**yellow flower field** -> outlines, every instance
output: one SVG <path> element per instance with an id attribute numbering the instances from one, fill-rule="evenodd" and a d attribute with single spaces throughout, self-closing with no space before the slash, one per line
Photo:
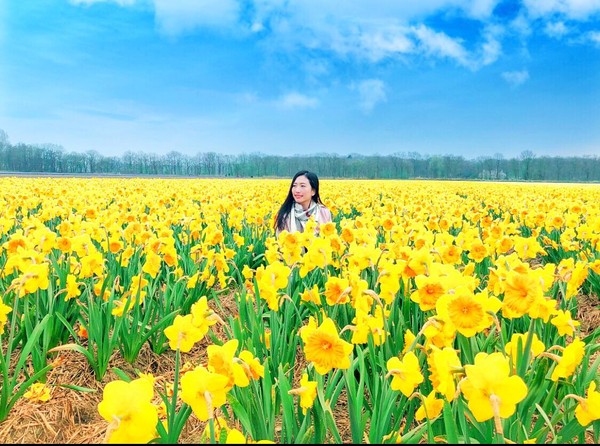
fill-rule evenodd
<path id="1" fill-rule="evenodd" d="M 313 232 L 273 235 L 274 215 L 289 190 L 289 179 L 207 179 L 9 178 L 0 178 L 0 372 L 0 427 L 25 400 L 32 410 L 43 410 L 58 386 L 53 377 L 65 353 L 81 355 L 100 390 L 95 415 L 102 421 L 105 441 L 120 443 L 178 443 L 190 422 L 204 428 L 194 441 L 208 443 L 271 442 L 294 443 L 598 443 L 600 436 L 599 327 L 583 324 L 578 318 L 584 296 L 596 311 L 600 303 L 600 185 L 322 179 L 320 194 L 335 219 Z M 168 379 L 140 365 L 140 352 L 148 350 L 174 364 Z M 94 388 L 59 384 L 81 398 L 91 397 Z M 114 367 L 115 357 L 131 367 Z"/>

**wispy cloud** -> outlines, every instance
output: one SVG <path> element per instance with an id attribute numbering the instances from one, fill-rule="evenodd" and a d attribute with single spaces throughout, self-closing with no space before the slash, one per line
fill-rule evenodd
<path id="1" fill-rule="evenodd" d="M 419 40 L 422 51 L 429 56 L 435 56 L 443 58 L 450 58 L 462 65 L 469 65 L 469 60 L 468 53 L 461 43 L 458 39 L 454 39 L 442 32 L 437 32 L 421 24 L 413 30 Z"/>
<path id="2" fill-rule="evenodd" d="M 489 18 L 492 14 L 494 9 L 500 2 L 499 0 L 474 0 L 470 2 L 458 2 L 463 4 L 461 7 L 466 11 L 468 16 L 478 19 L 485 19 Z"/>
<path id="3" fill-rule="evenodd" d="M 559 21 L 555 22 L 548 22 L 545 27 L 544 31 L 548 36 L 559 39 L 566 35 L 569 31 L 569 30 L 563 21 Z"/>
<path id="4" fill-rule="evenodd" d="M 503 72 L 502 75 L 503 79 L 510 84 L 515 87 L 519 86 L 526 82 L 529 78 L 529 74 L 527 70 L 523 70 L 519 71 L 513 71 Z"/>
<path id="5" fill-rule="evenodd" d="M 69 0 L 71 4 L 79 5 L 81 4 L 86 5 L 90 5 L 96 3 L 115 3 L 121 6 L 131 6 L 135 4 L 137 0 Z"/>
<path id="6" fill-rule="evenodd" d="M 587 40 L 588 40 L 597 46 L 600 47 L 600 31 L 591 31 L 586 34 Z"/>
<path id="7" fill-rule="evenodd" d="M 353 48 L 356 54 L 374 62 L 378 61 L 401 54 L 412 53 L 415 49 L 415 44 L 409 35 L 410 28 L 393 25 L 386 28 L 383 27 L 358 33 L 346 43 L 349 48 Z"/>
<path id="8" fill-rule="evenodd" d="M 283 95 L 275 101 L 276 106 L 286 109 L 316 108 L 319 104 L 318 99 L 296 92 L 291 92 Z"/>
<path id="9" fill-rule="evenodd" d="M 384 82 L 378 79 L 368 79 L 350 87 L 358 91 L 360 98 L 360 108 L 366 113 L 370 113 L 377 104 L 387 100 L 387 96 Z"/>
<path id="10" fill-rule="evenodd" d="M 523 2 L 529 13 L 532 17 L 537 17 L 550 16 L 560 14 L 572 19 L 585 19 L 594 14 L 600 13 L 600 0 L 524 0 Z"/>
<path id="11" fill-rule="evenodd" d="M 504 33 L 504 28 L 497 25 L 489 25 L 484 32 L 484 41 L 481 46 L 479 64 L 485 66 L 493 63 L 502 55 L 502 47 L 500 39 Z"/>
<path id="12" fill-rule="evenodd" d="M 221 28 L 222 27 L 230 27 L 237 24 L 240 12 L 240 4 L 234 0 L 154 0 L 156 20 L 160 30 L 170 35 L 175 35 L 198 28 L 205 27 Z"/>
<path id="13" fill-rule="evenodd" d="M 303 0 L 299 2 L 282 0 L 69 0 L 74 4 L 84 5 L 99 2 L 110 2 L 123 6 L 145 3 L 154 6 L 156 26 L 165 35 L 176 36 L 204 28 L 233 31 L 266 41 L 270 50 L 286 52 L 297 49 L 326 52 L 343 61 L 352 60 L 374 64 L 396 59 L 424 56 L 431 59 L 449 60 L 470 69 L 477 69 L 495 62 L 502 55 L 502 41 L 505 33 L 497 24 L 496 8 L 502 0 L 422 0 L 415 2 L 354 0 Z M 567 27 L 564 21 L 583 20 L 600 13 L 600 0 L 523 0 L 521 12 L 511 25 L 524 40 L 533 32 L 542 32 L 559 39 L 575 27 Z M 464 41 L 453 30 L 424 23 L 427 18 L 444 14 L 471 20 L 480 29 Z M 552 20 L 545 26 L 530 26 L 536 20 Z"/>

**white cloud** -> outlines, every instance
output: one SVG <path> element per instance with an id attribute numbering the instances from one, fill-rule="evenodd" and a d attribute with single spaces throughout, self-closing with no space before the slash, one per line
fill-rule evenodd
<path id="1" fill-rule="evenodd" d="M 457 11 L 470 18 L 479 19 L 487 19 L 500 0 L 429 0 L 409 1 L 387 0 L 356 0 L 352 1 L 342 0 L 305 0 L 294 2 L 282 0 L 254 0 L 253 5 L 258 15 L 265 17 L 274 14 L 281 14 L 293 17 L 297 17 L 300 23 L 312 23 L 324 21 L 332 23 L 346 21 L 353 18 L 361 18 L 362 22 L 378 21 L 393 18 L 404 24 L 414 20 L 419 20 L 431 14 L 447 11 Z"/>
<path id="2" fill-rule="evenodd" d="M 300 93 L 296 92 L 291 92 L 282 96 L 274 102 L 280 108 L 288 109 L 311 108 L 316 108 L 319 104 L 318 99 L 304 95 Z"/>
<path id="3" fill-rule="evenodd" d="M 548 22 L 545 27 L 544 31 L 548 36 L 559 39 L 568 33 L 569 31 L 567 27 L 562 20 L 557 22 Z"/>
<path id="4" fill-rule="evenodd" d="M 463 65 L 472 65 L 467 51 L 459 41 L 448 35 L 419 24 L 428 15 L 446 11 L 457 11 L 464 16 L 486 22 L 499 0 L 421 0 L 417 2 L 402 2 L 390 0 L 372 1 L 306 0 L 292 3 L 279 0 L 262 0 L 253 2 L 257 21 L 270 22 L 273 38 L 289 47 L 303 47 L 330 51 L 343 58 L 351 57 L 372 62 L 377 62 L 423 51 L 429 56 L 451 58 Z M 490 54 L 498 52 L 499 46 L 489 39 L 482 43 L 487 47 L 481 50 L 487 53 L 486 60 L 490 59 Z"/>
<path id="5" fill-rule="evenodd" d="M 257 33 L 262 31 L 265 29 L 264 25 L 260 22 L 254 21 L 256 22 L 253 22 L 250 28 L 253 33 Z"/>
<path id="6" fill-rule="evenodd" d="M 156 20 L 159 27 L 163 32 L 171 35 L 180 33 L 202 27 L 211 27 L 216 28 L 223 27 L 228 28 L 236 25 L 239 17 L 240 9 L 240 4 L 235 0 L 154 0 Z"/>
<path id="7" fill-rule="evenodd" d="M 420 47 L 427 55 L 453 59 L 460 64 L 466 66 L 470 65 L 468 53 L 458 39 L 453 39 L 444 33 L 435 31 L 422 24 L 414 28 L 414 33 L 417 37 L 420 43 Z"/>
<path id="8" fill-rule="evenodd" d="M 600 0 L 524 0 L 524 5 L 531 16 L 536 17 L 546 16 L 556 14 L 561 14 L 573 19 L 585 19 L 595 14 L 600 13 Z"/>
<path id="9" fill-rule="evenodd" d="M 522 71 L 517 71 L 503 72 L 502 75 L 503 79 L 515 87 L 521 85 L 529 79 L 529 74 L 527 70 L 520 70 Z"/>
<path id="10" fill-rule="evenodd" d="M 591 31 L 586 34 L 587 40 L 591 42 L 597 46 L 600 47 L 600 31 Z"/>
<path id="11" fill-rule="evenodd" d="M 471 2 L 464 2 L 466 3 L 463 7 L 470 17 L 478 19 L 485 19 L 489 18 L 492 14 L 494 9 L 499 2 L 499 0 L 474 0 Z"/>
<path id="12" fill-rule="evenodd" d="M 375 106 L 379 103 L 387 101 L 387 96 L 384 82 L 378 79 L 368 79 L 363 81 L 362 81 L 356 85 L 351 86 L 352 89 L 356 89 L 358 91 L 360 98 L 360 108 L 366 113 L 371 112 Z"/>
<path id="13" fill-rule="evenodd" d="M 484 41 L 482 44 L 481 49 L 480 64 L 485 66 L 495 62 L 500 56 L 502 52 L 502 47 L 499 39 L 504 33 L 504 28 L 497 25 L 489 25 L 484 32 Z"/>
<path id="14" fill-rule="evenodd" d="M 410 30 L 408 28 L 395 26 L 390 26 L 386 28 L 370 30 L 357 36 L 358 44 L 355 48 L 358 52 L 363 54 L 366 58 L 374 62 L 399 54 L 409 53 L 414 51 L 415 47 L 414 43 L 407 35 Z"/>
<path id="15" fill-rule="evenodd" d="M 519 13 L 510 23 L 510 28 L 514 31 L 521 36 L 525 38 L 531 35 L 533 31 L 529 20 L 525 13 Z"/>
<path id="16" fill-rule="evenodd" d="M 96 3 L 115 3 L 119 5 L 120 6 L 131 6 L 135 4 L 137 0 L 70 0 L 70 3 L 77 5 L 83 4 L 84 5 L 88 5 Z"/>
<path id="17" fill-rule="evenodd" d="M 424 55 L 433 59 L 448 59 L 473 70 L 495 62 L 502 53 L 502 38 L 505 30 L 494 23 L 498 22 L 493 13 L 500 0 L 428 0 L 410 1 L 388 0 L 303 0 L 294 2 L 287 0 L 137 0 L 154 6 L 156 23 L 159 30 L 169 35 L 176 35 L 204 28 L 234 30 L 261 38 L 267 49 L 291 53 L 300 48 L 328 52 L 343 60 L 352 59 L 376 63 L 392 59 L 405 59 L 409 56 Z M 584 20 L 600 12 L 600 0 L 523 0 L 522 12 L 506 28 L 525 38 L 540 27 L 531 25 L 537 19 L 553 19 L 541 30 L 552 37 L 560 37 L 570 32 L 563 20 Z M 425 25 L 424 20 L 433 15 L 446 13 L 479 22 L 480 34 L 471 41 L 464 41 L 441 29 Z M 136 0 L 70 0 L 74 4 L 89 4 L 100 1 L 117 3 L 122 6 L 133 5 Z"/>

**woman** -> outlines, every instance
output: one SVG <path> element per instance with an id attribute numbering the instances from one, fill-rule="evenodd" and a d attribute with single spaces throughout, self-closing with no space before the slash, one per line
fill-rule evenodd
<path id="1" fill-rule="evenodd" d="M 331 212 L 322 202 L 319 195 L 319 180 L 316 174 L 307 170 L 303 170 L 296 173 L 293 178 L 291 184 L 288 194 L 277 214 L 275 222 L 275 233 L 277 237 L 284 230 L 291 232 L 303 232 L 306 224 L 309 218 L 313 217 L 317 223 L 317 232 L 319 224 L 333 221 Z"/>

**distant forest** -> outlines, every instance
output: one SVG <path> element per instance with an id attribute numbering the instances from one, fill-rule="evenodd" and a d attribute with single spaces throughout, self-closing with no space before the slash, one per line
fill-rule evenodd
<path id="1" fill-rule="evenodd" d="M 128 151 L 120 156 L 104 156 L 93 150 L 85 152 L 66 152 L 62 146 L 51 144 L 11 144 L 5 131 L 0 130 L 0 172 L 109 175 L 172 176 L 260 177 L 292 177 L 299 169 L 310 169 L 322 177 L 337 178 L 392 179 L 452 179 L 561 182 L 600 182 L 600 158 L 596 156 L 575 157 L 537 156 L 531 151 L 525 149 L 517 158 L 505 158 L 500 152 L 491 157 L 482 156 L 470 159 L 454 155 L 424 155 L 414 152 L 380 155 L 348 154 L 267 155 L 260 153 L 229 155 L 210 152 L 188 155 L 173 151 L 164 155 Z"/>

